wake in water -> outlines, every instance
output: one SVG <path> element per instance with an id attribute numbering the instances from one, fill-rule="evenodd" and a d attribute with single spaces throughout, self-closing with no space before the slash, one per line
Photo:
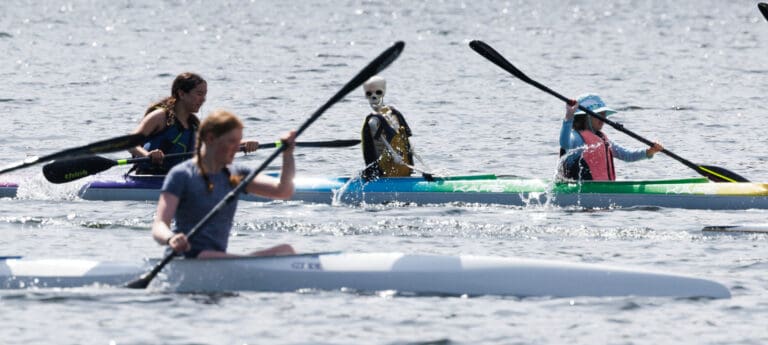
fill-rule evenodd
<path id="1" fill-rule="evenodd" d="M 59 184 L 52 184 L 43 177 L 42 173 L 26 176 L 17 182 L 19 186 L 16 193 L 16 198 L 30 200 L 74 200 L 79 198 L 79 191 L 83 185 L 79 183 Z"/>

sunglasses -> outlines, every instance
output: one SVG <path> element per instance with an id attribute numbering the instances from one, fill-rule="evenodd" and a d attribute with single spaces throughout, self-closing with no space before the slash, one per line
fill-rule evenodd
<path id="1" fill-rule="evenodd" d="M 376 90 L 375 93 L 377 96 L 381 96 L 383 93 L 383 91 L 381 90 Z M 374 94 L 370 91 L 366 91 L 365 94 L 368 97 L 372 96 Z"/>

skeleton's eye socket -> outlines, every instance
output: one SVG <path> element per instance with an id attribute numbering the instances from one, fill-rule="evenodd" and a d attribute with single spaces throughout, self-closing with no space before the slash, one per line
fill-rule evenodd
<path id="1" fill-rule="evenodd" d="M 369 97 L 372 95 L 372 92 L 370 91 L 366 91 L 365 94 L 368 98 Z"/>
<path id="2" fill-rule="evenodd" d="M 383 93 L 383 91 L 381 90 L 376 90 L 375 93 L 376 95 L 381 96 Z"/>

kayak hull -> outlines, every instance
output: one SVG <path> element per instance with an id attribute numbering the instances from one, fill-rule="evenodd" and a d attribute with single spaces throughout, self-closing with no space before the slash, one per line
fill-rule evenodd
<path id="1" fill-rule="evenodd" d="M 732 210 L 747 209 L 768 209 L 768 184 L 758 183 L 712 183 L 703 178 L 636 181 L 590 181 L 581 183 L 569 182 L 554 183 L 546 180 L 502 177 L 490 174 L 438 178 L 434 181 L 427 181 L 420 177 L 387 178 L 368 182 L 358 178 L 338 177 L 297 177 L 294 182 L 296 191 L 291 199 L 312 203 L 373 204 L 398 203 L 421 204 L 472 203 L 510 205 L 519 207 L 546 205 L 565 207 L 600 208 L 653 207 Z M 163 180 L 162 176 L 130 176 L 120 181 L 95 181 L 85 185 L 80 190 L 79 195 L 85 200 L 157 200 Z M 243 194 L 240 199 L 252 201 L 269 201 L 265 198 Z"/>
<path id="2" fill-rule="evenodd" d="M 121 200 L 144 201 L 154 201 L 158 200 L 164 177 L 162 176 L 128 176 L 122 181 L 95 181 L 83 186 L 78 193 L 80 197 L 86 200 L 97 200 L 108 201 Z M 324 203 L 328 204 L 332 202 L 334 190 L 340 188 L 349 178 L 297 178 L 294 184 L 297 184 L 292 200 L 299 200 L 312 203 Z M 240 200 L 267 202 L 272 199 L 242 193 Z"/>
<path id="3" fill-rule="evenodd" d="M 753 233 L 768 234 L 768 224 L 742 224 L 738 225 L 722 225 L 706 226 L 702 228 L 702 231 L 709 232 L 739 233 Z"/>
<path id="4" fill-rule="evenodd" d="M 730 291 L 721 284 L 710 280 L 680 275 L 592 264 L 512 258 L 477 256 L 412 255 L 400 253 L 321 253 L 275 257 L 199 260 L 178 259 L 171 262 L 163 271 L 154 286 L 179 292 L 224 292 L 247 291 L 290 292 L 307 289 L 364 292 L 395 291 L 399 293 L 421 295 L 491 295 L 525 297 L 627 296 L 730 298 Z M 132 263 L 83 260 L 25 259 L 5 259 L 0 264 L 0 287 L 6 289 L 35 288 L 66 288 L 96 285 L 121 286 L 149 270 L 155 261 Z"/>
<path id="5" fill-rule="evenodd" d="M 12 198 L 16 196 L 18 187 L 18 184 L 9 182 L 0 182 L 0 198 Z"/>
<path id="6" fill-rule="evenodd" d="M 388 178 L 369 182 L 345 177 L 329 178 L 296 178 L 295 183 L 296 189 L 292 199 L 315 203 L 372 204 L 401 203 L 424 204 L 463 203 L 498 204 L 524 207 L 528 206 L 547 205 L 562 207 L 604 208 L 621 207 L 657 207 L 699 209 L 768 209 L 768 185 L 760 183 L 712 183 L 703 178 L 664 180 L 568 183 L 554 183 L 540 179 L 502 178 L 492 175 L 477 175 L 452 177 L 429 182 L 420 177 Z M 157 200 L 161 181 L 135 186 L 131 180 L 124 183 L 95 182 L 82 189 L 80 194 L 85 200 Z M 266 201 L 266 199 L 244 194 L 241 200 Z"/>

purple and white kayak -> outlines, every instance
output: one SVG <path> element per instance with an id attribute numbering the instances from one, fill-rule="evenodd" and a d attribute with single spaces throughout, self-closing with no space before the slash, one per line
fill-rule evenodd
<path id="1" fill-rule="evenodd" d="M 121 200 L 154 201 L 158 199 L 163 182 L 165 176 L 147 175 L 127 175 L 124 180 L 110 181 L 96 181 L 88 183 L 81 188 L 78 195 L 85 200 L 100 200 L 104 201 Z M 312 203 L 332 203 L 334 191 L 342 187 L 348 178 L 296 178 L 294 182 L 295 190 L 292 200 L 300 200 Z M 251 201 L 269 201 L 272 200 L 244 193 L 239 199 Z"/>
<path id="2" fill-rule="evenodd" d="M 0 182 L 0 198 L 11 198 L 16 197 L 18 188 L 18 184 L 9 182 Z"/>

